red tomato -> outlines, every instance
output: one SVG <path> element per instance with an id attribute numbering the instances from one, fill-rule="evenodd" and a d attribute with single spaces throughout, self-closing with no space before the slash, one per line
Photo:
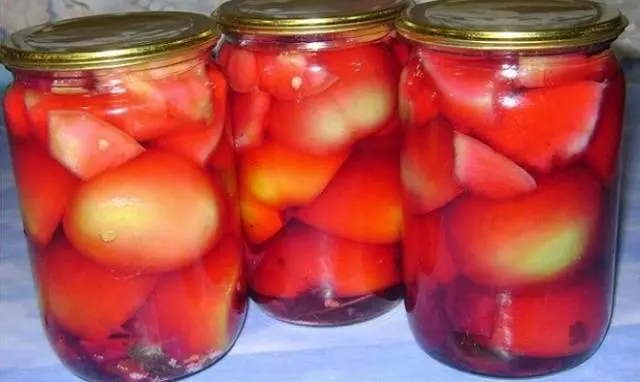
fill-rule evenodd
<path id="1" fill-rule="evenodd" d="M 496 101 L 503 87 L 500 75 L 500 63 L 496 63 L 479 58 L 461 58 L 454 55 L 423 49 L 418 51 L 422 63 L 434 82 L 438 91 L 439 110 L 451 121 L 455 129 L 464 133 L 474 130 L 490 129 L 494 127 L 497 120 Z M 431 91 L 427 88 L 427 92 Z"/>
<path id="2" fill-rule="evenodd" d="M 400 168 L 398 158 L 398 150 L 375 150 L 371 144 L 369 147 L 360 147 L 353 152 L 322 193 L 310 204 L 297 212 L 296 217 L 307 224 L 334 235 L 344 238 L 365 243 L 382 244 L 399 242 L 402 224 L 402 191 L 400 179 Z"/>
<path id="3" fill-rule="evenodd" d="M 222 126 L 212 126 L 204 130 L 190 131 L 179 133 L 164 137 L 151 142 L 150 146 L 170 151 L 180 155 L 196 164 L 203 167 L 207 162 L 221 140 L 223 132 Z"/>
<path id="4" fill-rule="evenodd" d="M 75 111 L 50 111 L 49 116 L 49 151 L 52 157 L 81 179 L 89 179 L 105 171 L 119 166 L 141 154 L 145 150 L 140 144 L 114 126 L 94 117 L 88 113 Z"/>
<path id="5" fill-rule="evenodd" d="M 267 141 L 261 146 L 244 154 L 240 159 L 239 170 L 240 177 L 239 182 L 242 189 L 258 201 L 270 206 L 281 208 L 292 206 L 305 205 L 311 202 L 325 189 L 327 185 L 347 158 L 348 154 L 343 152 L 324 156 L 316 156 L 295 151 L 272 141 Z"/>
<path id="6" fill-rule="evenodd" d="M 260 91 L 255 91 L 248 93 L 237 93 L 233 92 L 230 97 L 233 132 L 235 139 L 235 147 L 239 151 L 257 147 L 262 143 L 265 131 L 266 118 L 271 104 L 271 97 L 267 94 Z"/>
<path id="7" fill-rule="evenodd" d="M 7 89 L 5 93 L 3 104 L 7 130 L 14 138 L 26 138 L 29 134 L 30 129 L 26 105 L 25 102 L 25 88 L 19 84 L 15 84 Z"/>
<path id="8" fill-rule="evenodd" d="M 157 277 L 131 275 L 118 273 L 109 268 L 103 268 L 82 255 L 65 240 L 61 238 L 55 241 L 37 256 L 36 263 L 39 291 L 46 309 L 44 313 L 53 316 L 57 322 L 70 332 L 86 340 L 97 340 L 104 339 L 121 330 L 121 326 L 133 316 L 138 308 L 146 301 L 157 281 Z"/>
<path id="9" fill-rule="evenodd" d="M 330 74 L 325 67 L 317 63 L 315 56 L 305 54 L 297 52 L 289 52 L 267 53 L 256 53 L 256 57 L 261 90 L 280 100 L 290 100 L 317 94 L 323 91 L 336 81 L 336 77 Z"/>
<path id="10" fill-rule="evenodd" d="M 453 142 L 454 132 L 446 120 L 440 118 L 432 121 L 428 124 L 419 128 L 409 130 L 406 134 L 401 156 L 401 174 L 407 203 L 412 212 L 417 214 L 430 212 L 447 204 L 462 192 L 456 181 L 454 174 L 454 147 Z"/>
<path id="11" fill-rule="evenodd" d="M 420 127 L 427 123 L 438 115 L 437 92 L 429 73 L 425 71 L 418 57 L 414 57 L 407 63 L 402 72 L 399 85 L 399 113 L 403 125 L 407 127 Z"/>
<path id="12" fill-rule="evenodd" d="M 215 64 L 211 64 L 207 66 L 206 71 L 212 89 L 211 96 L 211 103 L 213 107 L 214 114 L 210 125 L 215 128 L 224 129 L 225 123 L 227 117 L 228 91 L 229 93 L 227 81 L 224 76 Z"/>
<path id="13" fill-rule="evenodd" d="M 592 137 L 597 123 L 603 92 L 603 84 L 591 81 L 583 81 L 557 87 L 534 89 L 519 94 L 505 96 L 500 102 L 502 107 L 500 123 L 494 126 L 476 131 L 479 136 L 498 150 L 521 165 L 543 172 L 550 172 L 557 163 L 564 164 L 583 153 Z"/>
<path id="14" fill-rule="evenodd" d="M 65 211 L 79 183 L 77 179 L 56 161 L 52 159 L 38 146 L 32 143 L 26 144 L 12 141 L 11 148 L 15 178 L 20 206 L 25 229 L 30 239 L 40 246 L 44 246 L 48 244 L 57 229 Z"/>
<path id="15" fill-rule="evenodd" d="M 458 275 L 458 271 L 453 261 L 449 246 L 447 242 L 443 216 L 438 212 L 420 216 L 405 215 L 403 235 L 403 271 L 405 284 L 415 284 L 419 278 L 426 278 L 434 282 L 443 283 L 449 283 Z"/>
<path id="16" fill-rule="evenodd" d="M 501 301 L 497 295 L 495 290 L 478 285 L 465 278 L 460 278 L 448 285 L 445 290 L 444 308 L 451 323 L 452 330 L 472 336 L 475 338 L 491 338 L 494 331 L 497 317 L 505 307 L 504 305 L 505 301 Z M 511 293 L 505 292 L 505 296 Z"/>
<path id="17" fill-rule="evenodd" d="M 166 78 L 160 79 L 153 83 L 157 91 L 162 92 L 166 98 L 166 102 L 169 115 L 179 120 L 194 122 L 202 121 L 205 125 L 209 124 L 213 117 L 214 107 L 211 102 L 213 97 L 210 80 L 204 66 L 197 66 L 185 72 L 174 75 Z"/>
<path id="18" fill-rule="evenodd" d="M 272 297 L 293 298 L 309 289 L 322 287 L 331 289 L 339 297 L 353 297 L 377 292 L 398 284 L 401 280 L 400 272 L 398 268 L 398 251 L 396 246 L 363 244 L 339 238 L 299 224 L 294 224 L 289 226 L 266 249 L 262 259 L 257 265 L 251 277 L 251 287 L 259 294 Z"/>
<path id="19" fill-rule="evenodd" d="M 530 174 L 512 161 L 483 143 L 469 136 L 454 131 L 455 167 L 455 174 L 459 184 L 471 192 L 493 198 L 509 198 L 535 190 L 536 186 L 536 181 Z"/>
<path id="20" fill-rule="evenodd" d="M 148 272 L 166 272 L 191 264 L 201 258 L 218 239 L 223 226 L 224 202 L 221 195 L 205 172 L 181 157 L 167 152 L 149 150 L 137 158 L 113 170 L 108 171 L 82 184 L 77 191 L 64 218 L 64 230 L 71 243 L 84 254 L 100 264 L 122 270 Z"/>
<path id="21" fill-rule="evenodd" d="M 518 287 L 549 282 L 567 277 L 567 274 L 587 264 L 593 257 L 593 244 L 597 242 L 603 195 L 600 184 L 594 175 L 588 170 L 577 167 L 538 180 L 538 190 L 512 199 L 495 200 L 474 196 L 464 196 L 452 204 L 446 215 L 446 230 L 456 264 L 463 274 L 478 283 L 497 286 Z"/>
<path id="22" fill-rule="evenodd" d="M 235 156 L 233 144 L 231 141 L 231 134 L 229 134 L 229 129 L 225 126 L 225 130 L 217 146 L 209 158 L 208 165 L 214 169 L 221 171 L 235 171 Z M 228 124 L 228 121 L 224 123 Z"/>
<path id="23" fill-rule="evenodd" d="M 242 247 L 239 239 L 230 236 L 223 239 L 216 248 L 204 257 L 202 262 L 180 271 L 169 274 L 161 278 L 154 292 L 137 315 L 134 326 L 137 332 L 153 344 L 157 344 L 165 354 L 180 361 L 184 361 L 194 356 L 205 357 L 224 352 L 231 344 L 239 329 L 240 320 L 244 312 L 244 307 L 238 311 L 234 304 L 242 292 Z"/>
<path id="24" fill-rule="evenodd" d="M 600 109 L 600 116 L 591 141 L 585 152 L 585 162 L 598 173 L 605 183 L 610 182 L 615 175 L 619 158 L 619 153 L 623 124 L 623 120 L 626 95 L 626 90 L 623 73 L 619 71 L 619 74 L 612 78 L 607 84 L 604 90 L 602 102 Z"/>
<path id="25" fill-rule="evenodd" d="M 591 57 L 581 54 L 559 54 L 561 55 L 537 56 L 520 56 L 518 63 L 517 76 L 515 80 L 516 85 L 529 88 L 542 87 L 551 87 L 563 85 L 578 81 L 601 81 L 607 76 L 609 71 L 617 66 L 615 58 L 609 55 L 600 55 Z"/>
<path id="26" fill-rule="evenodd" d="M 255 244 L 260 244 L 268 240 L 279 232 L 283 228 L 285 224 L 280 211 L 256 201 L 249 197 L 241 197 L 240 206 L 243 228 L 245 234 L 250 243 Z"/>
<path id="27" fill-rule="evenodd" d="M 560 289 L 549 289 L 541 292 L 519 295 L 511 295 L 506 292 L 497 295 L 496 300 L 501 302 L 500 313 L 496 316 L 493 333 L 490 339 L 490 345 L 511 354 L 529 357 L 566 357 L 594 350 L 598 345 L 605 333 L 610 315 L 611 286 L 605 286 L 601 276 L 589 278 Z"/>
<path id="28" fill-rule="evenodd" d="M 391 46 L 397 58 L 402 65 L 405 65 L 410 61 L 411 47 L 410 43 L 405 40 L 401 38 L 394 38 L 391 42 Z"/>
<path id="29" fill-rule="evenodd" d="M 330 73 L 338 78 L 336 82 L 321 93 L 298 100 L 286 101 L 277 100 L 273 102 L 270 117 L 269 133 L 275 140 L 301 151 L 321 155 L 347 150 L 355 141 L 380 131 L 388 124 L 396 108 L 397 98 L 397 83 L 399 72 L 394 58 L 384 47 L 369 46 L 367 47 L 323 52 L 318 60 Z"/>
<path id="30" fill-rule="evenodd" d="M 230 87 L 235 91 L 241 93 L 247 93 L 255 90 L 258 88 L 259 78 L 258 69 L 255 54 L 251 51 L 243 48 L 233 47 L 230 50 L 226 65 L 224 67 L 226 76 Z"/>

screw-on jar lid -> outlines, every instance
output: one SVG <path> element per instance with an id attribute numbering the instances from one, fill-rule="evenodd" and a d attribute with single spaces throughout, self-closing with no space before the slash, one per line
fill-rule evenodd
<path id="1" fill-rule="evenodd" d="M 345 32 L 369 27 L 374 25 L 392 22 L 408 4 L 408 0 L 325 0 L 321 1 L 313 0 L 232 0 L 222 4 L 212 14 L 224 31 L 273 35 L 292 35 L 322 33 Z"/>
<path id="2" fill-rule="evenodd" d="M 622 33 L 629 23 L 617 8 L 587 0 L 438 0 L 437 1 L 417 4 L 407 8 L 396 22 L 399 33 L 409 39 L 440 46 L 492 50 L 524 50 L 578 47 L 613 41 Z"/>
<path id="3" fill-rule="evenodd" d="M 46 70 L 83 70 L 121 67 L 144 63 L 181 52 L 213 45 L 219 34 L 214 20 L 208 16 L 187 12 L 136 12 L 130 13 L 98 15 L 71 19 L 36 26 L 18 31 L 6 38 L 0 45 L 0 62 L 11 68 Z"/>

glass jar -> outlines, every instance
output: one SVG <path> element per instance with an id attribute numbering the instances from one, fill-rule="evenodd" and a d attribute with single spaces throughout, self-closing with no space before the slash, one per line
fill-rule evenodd
<path id="1" fill-rule="evenodd" d="M 605 335 L 611 317 L 615 272 L 621 164 L 620 153 L 625 80 L 609 45 L 626 27 L 626 20 L 616 9 L 588 1 L 566 0 L 527 0 L 518 2 L 494 0 L 444 0 L 412 6 L 397 21 L 398 32 L 412 44 L 410 58 L 402 73 L 399 101 L 404 135 L 401 158 L 405 218 L 404 243 L 404 276 L 408 317 L 414 335 L 421 347 L 435 359 L 461 370 L 497 377 L 531 377 L 568 369 L 585 361 L 597 350 Z"/>
<path id="2" fill-rule="evenodd" d="M 406 5 L 403 0 L 350 1 L 332 0 L 317 1 L 304 0 L 233 0 L 220 6 L 213 14 L 224 33 L 215 53 L 230 85 L 230 123 L 233 129 L 238 161 L 238 180 L 243 229 L 249 245 L 249 289 L 254 300 L 271 316 L 290 323 L 315 326 L 336 326 L 364 321 L 381 315 L 397 305 L 401 298 L 400 245 L 402 216 L 399 165 L 400 134 L 397 112 L 397 84 L 401 67 L 395 52 L 393 20 Z"/>
<path id="3" fill-rule="evenodd" d="M 93 381 L 163 381 L 183 377 L 211 365 L 230 349 L 242 326 L 248 304 L 243 281 L 242 246 L 231 135 L 225 127 L 227 84 L 209 54 L 218 37 L 213 20 L 209 16 L 174 12 L 147 12 L 78 18 L 21 30 L 6 39 L 0 49 L 0 59 L 15 77 L 3 101 L 19 198 L 46 335 L 61 360 L 76 376 Z"/>

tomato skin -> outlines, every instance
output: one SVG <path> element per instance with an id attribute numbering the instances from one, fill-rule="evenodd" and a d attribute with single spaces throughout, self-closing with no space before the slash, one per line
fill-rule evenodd
<path id="1" fill-rule="evenodd" d="M 76 193 L 64 217 L 64 230 L 71 243 L 84 254 L 100 264 L 122 270 L 148 272 L 166 272 L 188 265 L 199 259 L 216 243 L 223 228 L 224 204 L 222 195 L 205 171 L 177 155 L 156 150 L 149 150 L 137 158 L 113 170 L 108 171 L 82 184 Z"/>
<path id="2" fill-rule="evenodd" d="M 63 238 L 59 236 L 47 248 L 37 251 L 35 265 L 41 299 L 45 315 L 50 315 L 67 330 L 85 340 L 102 340 L 121 330 L 122 325 L 133 316 L 137 309 L 144 303 L 156 284 L 157 278 L 153 276 L 141 276 L 115 272 L 111 269 L 99 265 L 82 255 Z"/>

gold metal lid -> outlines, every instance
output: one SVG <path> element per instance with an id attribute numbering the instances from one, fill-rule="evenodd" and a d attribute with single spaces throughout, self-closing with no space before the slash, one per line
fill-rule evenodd
<path id="1" fill-rule="evenodd" d="M 214 20 L 210 16 L 186 12 L 135 12 L 130 13 L 98 15 L 64 20 L 23 29 L 7 37 L 0 46 L 0 62 L 11 68 L 46 70 L 83 70 L 121 67 L 145 63 L 161 57 L 213 44 L 219 34 Z"/>
<path id="2" fill-rule="evenodd" d="M 273 35 L 292 35 L 322 33 L 336 33 L 360 29 L 393 21 L 408 4 L 408 0 L 249 0 L 231 0 L 218 7 L 212 14 L 224 31 Z"/>
<path id="3" fill-rule="evenodd" d="M 587 0 L 438 0 L 431 2 L 417 4 L 405 10 L 396 23 L 400 34 L 410 39 L 439 46 L 489 50 L 530 50 L 577 47 L 613 41 L 622 33 L 628 24 L 628 20 L 614 7 Z"/>

